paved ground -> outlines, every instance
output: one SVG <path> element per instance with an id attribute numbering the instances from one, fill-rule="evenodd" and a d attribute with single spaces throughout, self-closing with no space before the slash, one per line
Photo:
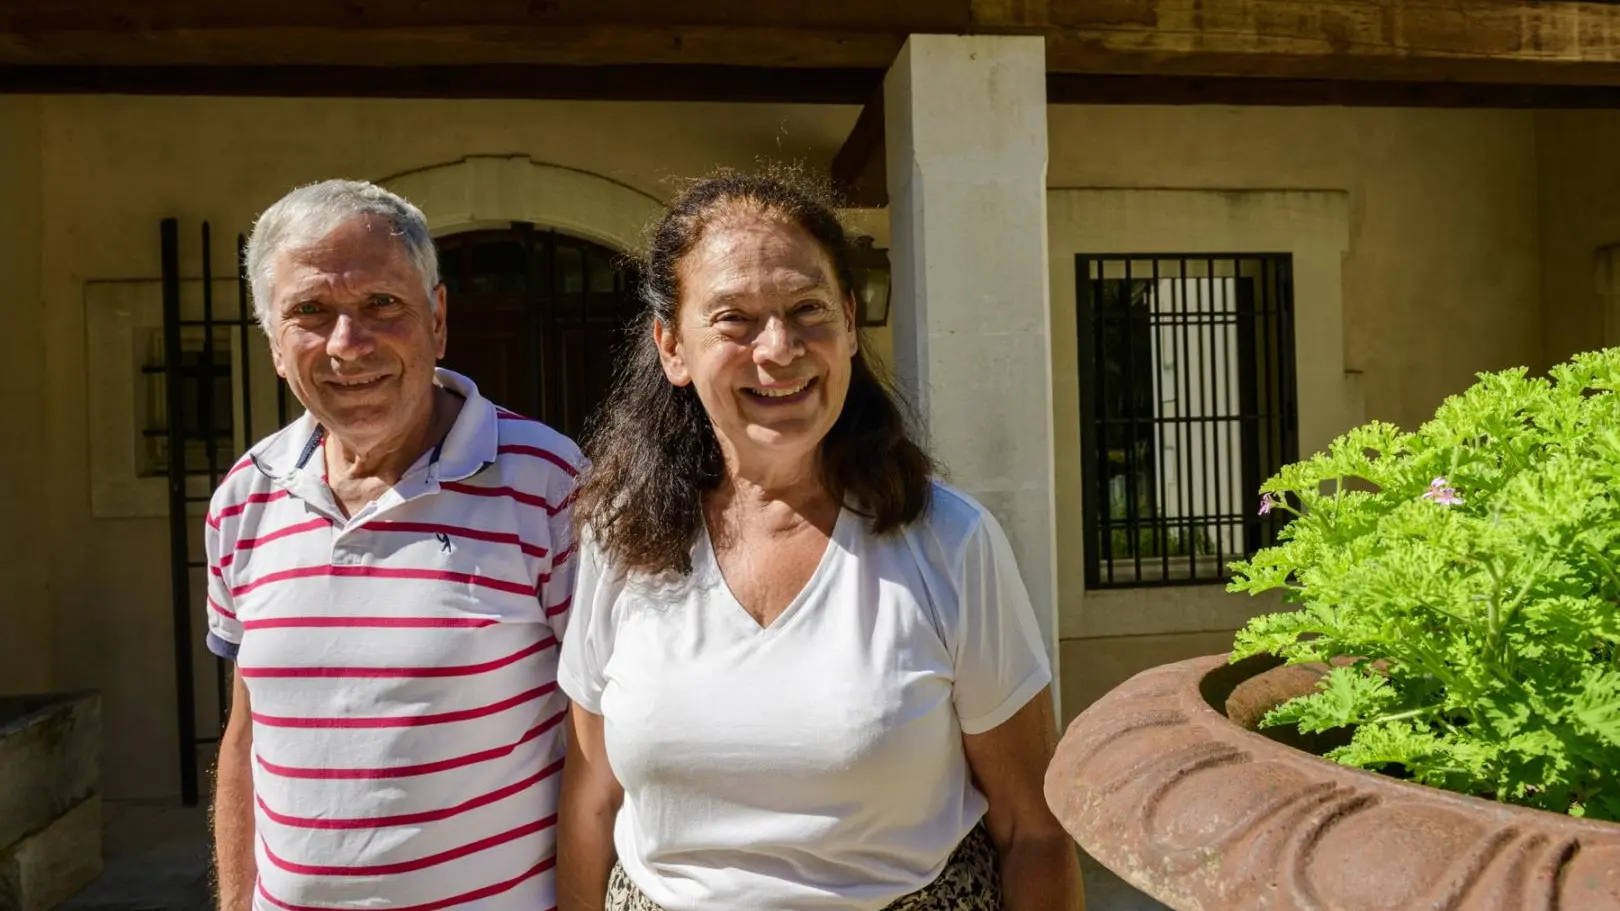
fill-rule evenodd
<path id="1" fill-rule="evenodd" d="M 210 911 L 212 906 L 209 870 L 206 814 L 199 808 L 183 808 L 176 803 L 107 801 L 103 805 L 105 869 L 102 876 L 56 911 Z"/>
<path id="2" fill-rule="evenodd" d="M 182 808 L 172 803 L 128 802 L 109 801 L 104 805 L 104 851 L 107 861 L 104 876 L 56 911 L 211 911 L 206 820 L 203 810 Z M 1086 882 L 1088 911 L 1167 911 L 1165 907 L 1132 888 L 1086 857 L 1082 865 Z"/>

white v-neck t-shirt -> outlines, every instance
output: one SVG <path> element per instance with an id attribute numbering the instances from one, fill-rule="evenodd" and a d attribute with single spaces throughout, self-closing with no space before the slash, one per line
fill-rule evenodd
<path id="1" fill-rule="evenodd" d="M 607 758 L 626 795 L 615 825 L 615 847 L 630 879 L 668 911 L 878 909 L 936 879 L 954 848 L 982 817 L 988 802 L 971 781 L 961 736 L 990 730 L 1008 719 L 1052 680 L 1031 602 L 1004 533 L 990 513 L 963 493 L 936 483 L 931 510 L 905 530 L 879 538 L 857 512 L 842 510 L 822 560 L 804 588 L 779 618 L 763 629 L 740 605 L 725 584 L 706 533 L 695 544 L 691 577 L 659 582 L 614 570 L 589 540 L 583 541 L 574 600 L 557 679 L 576 704 L 604 717 Z"/>

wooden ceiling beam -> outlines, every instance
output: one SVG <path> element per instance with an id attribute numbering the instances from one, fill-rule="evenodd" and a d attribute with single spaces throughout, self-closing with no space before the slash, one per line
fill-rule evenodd
<path id="1" fill-rule="evenodd" d="M 904 43 L 906 33 L 819 31 L 790 28 L 672 27 L 668 28 L 575 26 L 494 28 L 474 27 L 347 29 L 275 26 L 271 27 L 120 32 L 79 30 L 21 32 L 0 30 L 0 65 L 151 66 L 292 66 L 651 65 L 718 65 L 798 68 L 887 67 Z"/>
<path id="2" fill-rule="evenodd" d="M 858 208 L 877 208 L 887 205 L 886 182 L 886 160 L 884 94 L 882 81 L 880 77 L 846 139 L 833 159 L 830 170 L 834 184 L 847 206 Z"/>
<path id="3" fill-rule="evenodd" d="M 1076 74 L 1571 85 L 1620 85 L 1620 3 L 1576 0 L 883 0 L 828 0 L 810 5 L 740 0 L 512 0 L 285 0 L 275 3 L 223 3 L 213 0 L 12 0 L 0 5 L 0 66 L 288 66 L 708 65 L 801 68 L 886 68 L 910 33 L 1027 34 L 1045 36 L 1050 70 Z"/>
<path id="4" fill-rule="evenodd" d="M 1050 73 L 1047 82 L 1049 104 L 1150 105 L 1317 106 L 1520 109 L 1620 109 L 1620 86 L 1589 86 L 1283 79 L 1097 75 Z"/>
<path id="5" fill-rule="evenodd" d="M 695 65 L 683 66 L 657 65 L 615 66 L 488 65 L 484 66 L 392 67 L 344 66 L 50 66 L 0 67 L 0 93 L 402 98 L 519 99 L 792 103 L 858 105 L 871 96 L 874 85 L 881 85 L 885 70 L 848 68 L 799 69 Z"/>
<path id="6" fill-rule="evenodd" d="M 273 3 L 223 3 L 213 0 L 10 0 L 0 7 L 0 29 L 8 31 L 89 31 L 133 33 L 194 32 L 222 29 L 288 28 L 362 30 L 560 28 L 798 28 L 811 31 L 895 33 L 921 32 L 966 33 L 973 23 L 969 0 L 822 0 L 813 4 L 762 3 L 757 0 L 553 0 L 397 0 L 279 0 Z"/>
<path id="7" fill-rule="evenodd" d="M 1620 4 L 1564 0 L 1044 0 L 1049 69 L 1059 72 L 1128 75 L 1247 77 L 1540 84 L 1620 85 Z"/>

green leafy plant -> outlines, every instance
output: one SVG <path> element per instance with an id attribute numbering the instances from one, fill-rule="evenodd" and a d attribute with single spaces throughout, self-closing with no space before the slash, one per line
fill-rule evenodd
<path id="1" fill-rule="evenodd" d="M 1236 637 L 1233 660 L 1268 652 L 1292 663 L 1336 663 L 1315 691 L 1271 710 L 1262 726 L 1293 724 L 1307 732 L 1351 728 L 1350 743 L 1327 754 L 1339 763 L 1389 773 L 1441 788 L 1581 816 L 1620 821 L 1620 348 L 1582 355 L 1536 379 L 1521 369 L 1483 375 L 1465 393 L 1451 398 L 1414 434 L 1380 422 L 1356 428 L 1316 457 L 1288 466 L 1262 487 L 1261 511 L 1285 510 L 1294 515 L 1276 544 L 1233 566 L 1232 591 L 1282 590 L 1295 608 L 1254 618 Z"/>

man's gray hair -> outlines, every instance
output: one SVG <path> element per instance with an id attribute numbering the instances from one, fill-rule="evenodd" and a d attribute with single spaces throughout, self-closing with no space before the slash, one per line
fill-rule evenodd
<path id="1" fill-rule="evenodd" d="M 424 213 L 406 199 L 381 187 L 363 181 L 332 179 L 296 188 L 264 211 L 255 222 L 246 247 L 243 266 L 251 286 L 255 314 L 265 333 L 271 333 L 272 284 L 275 256 L 283 250 L 314 243 L 332 232 L 345 221 L 356 216 L 372 216 L 385 220 L 419 273 L 430 300 L 434 301 L 433 290 L 439 283 L 438 261 Z"/>

